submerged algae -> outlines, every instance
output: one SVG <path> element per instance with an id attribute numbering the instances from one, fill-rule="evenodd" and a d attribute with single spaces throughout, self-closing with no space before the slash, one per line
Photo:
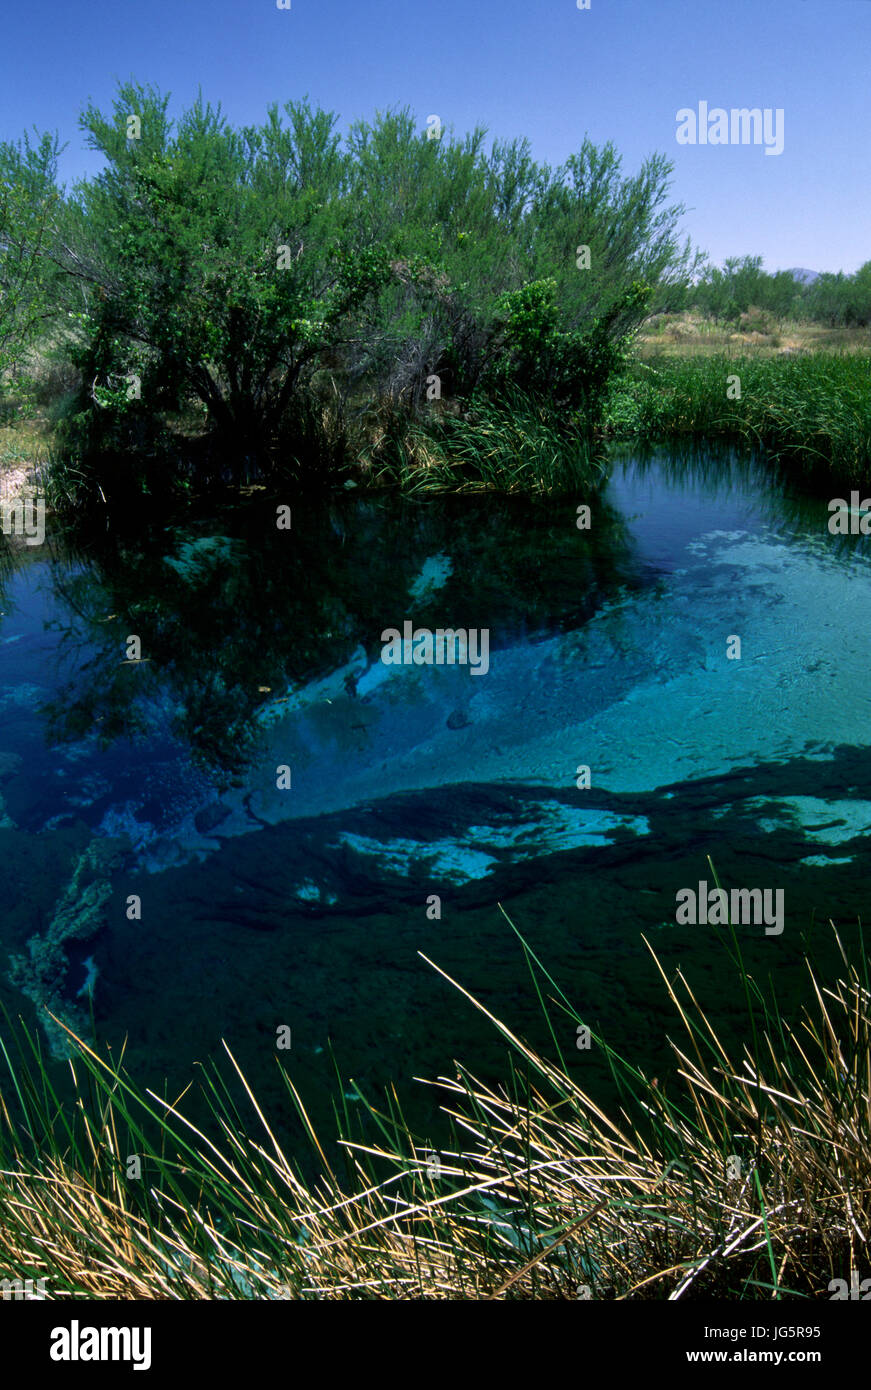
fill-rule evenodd
<path id="1" fill-rule="evenodd" d="M 70 881 L 58 900 L 51 922 L 44 933 L 31 936 L 27 943 L 28 955 L 11 954 L 9 980 L 36 1004 L 53 1056 L 61 1060 L 71 1055 L 68 1037 L 61 1024 L 80 1034 L 87 1028 L 87 1013 L 76 1001 L 84 991 L 80 991 L 71 999 L 67 980 L 70 968 L 68 943 L 93 937 L 105 923 L 105 909 L 112 892 L 111 876 L 127 846 L 122 838 L 96 838 L 78 858 Z M 89 999 L 97 975 L 91 957 Z"/>

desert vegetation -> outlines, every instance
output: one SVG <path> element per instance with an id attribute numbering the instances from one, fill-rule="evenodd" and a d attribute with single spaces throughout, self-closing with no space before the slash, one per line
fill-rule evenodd
<path id="1" fill-rule="evenodd" d="M 302 100 L 272 107 L 261 126 L 237 130 L 202 99 L 173 122 L 166 97 L 149 87 L 122 85 L 110 114 L 87 107 L 81 125 L 105 163 L 102 172 L 67 191 L 57 187 L 57 140 L 5 144 L 0 152 L 0 267 L 5 289 L 0 321 L 7 413 L 45 393 L 47 377 L 68 387 L 51 402 L 54 501 L 76 505 L 283 476 L 302 486 L 323 487 L 351 468 L 366 481 L 442 486 L 547 487 L 554 450 L 568 459 L 567 483 L 591 460 L 609 381 L 626 360 L 630 339 L 663 288 L 687 273 L 694 256 L 675 234 L 683 208 L 667 203 L 671 165 L 654 154 L 635 175 L 625 175 L 615 149 L 588 141 L 559 169 L 537 163 L 526 140 L 487 144 L 482 129 L 462 136 L 417 127 L 409 111 L 387 112 L 339 137 L 334 116 Z M 519 438 L 523 458 L 516 470 L 504 463 Z"/>
<path id="2" fill-rule="evenodd" d="M 87 106 L 80 124 L 105 167 L 68 191 L 57 184 L 58 140 L 47 134 L 0 145 L 0 457 L 8 469 L 23 461 L 51 463 L 44 476 L 54 507 L 70 511 L 281 479 L 298 489 L 321 491 L 346 482 L 415 492 L 480 489 L 526 492 L 594 488 L 604 473 L 608 437 L 726 432 L 777 456 L 861 479 L 869 463 L 864 365 L 828 363 L 821 354 L 866 353 L 871 322 L 871 261 L 854 274 L 765 273 L 760 257 L 732 258 L 718 268 L 677 236 L 683 207 L 668 201 L 672 165 L 657 154 L 628 176 L 614 147 L 588 141 L 559 168 L 537 162 L 526 139 L 488 143 L 481 128 L 463 136 L 417 125 L 410 111 L 387 111 L 339 136 L 336 117 L 304 100 L 271 106 L 262 125 L 238 130 L 202 98 L 173 121 L 165 94 L 131 83 L 120 86 L 111 113 Z M 739 399 L 727 398 L 725 380 L 741 355 L 784 357 L 775 365 L 740 364 L 747 384 Z"/>

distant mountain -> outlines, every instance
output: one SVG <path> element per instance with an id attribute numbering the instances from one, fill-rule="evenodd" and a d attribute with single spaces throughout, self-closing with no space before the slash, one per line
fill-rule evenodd
<path id="1" fill-rule="evenodd" d="M 819 273 L 805 268 L 790 268 L 787 273 L 791 274 L 795 280 L 804 285 L 813 284 L 819 277 Z"/>

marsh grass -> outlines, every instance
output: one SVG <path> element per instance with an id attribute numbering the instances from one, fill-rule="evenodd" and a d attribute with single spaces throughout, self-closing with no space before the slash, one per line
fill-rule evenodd
<path id="1" fill-rule="evenodd" d="M 289 1074 L 281 1068 L 290 1109 L 317 1162 L 320 1177 L 307 1183 L 282 1146 L 231 1055 L 201 1073 L 214 1122 L 208 1134 L 185 1119 L 184 1101 L 138 1088 L 118 1060 L 77 1039 L 71 1066 L 77 1103 L 65 1106 L 51 1084 L 36 1040 L 24 1031 L 2 1046 L 6 1075 L 0 1091 L 0 1276 L 48 1279 L 49 1297 L 169 1299 L 412 1299 L 827 1298 L 830 1279 L 866 1275 L 871 1195 L 871 1006 L 864 952 L 854 965 L 836 936 L 843 968 L 836 982 L 824 986 L 808 963 L 808 1006 L 795 1027 L 779 1015 L 744 969 L 735 932 L 729 944 L 750 1018 L 743 1055 L 730 1057 L 680 969 L 668 975 L 648 945 L 681 1031 L 672 1045 L 676 1072 L 667 1082 L 648 1078 L 597 1039 L 610 1061 L 618 1104 L 606 1114 L 575 1080 L 583 1065 L 563 1055 L 558 1041 L 583 1021 L 524 941 L 520 944 L 551 1027 L 553 1058 L 542 1057 L 451 980 L 466 1002 L 486 1016 L 508 1045 L 504 1084 L 485 1083 L 463 1065 L 434 1083 L 454 1139 L 435 1156 L 407 1125 L 395 1090 L 380 1105 L 364 1099 L 366 1125 L 356 1135 L 344 1101 L 337 1112 L 344 1163 L 331 1162 Z M 142 1178 L 127 1176 L 132 1154 L 142 1158 Z"/>
<path id="2" fill-rule="evenodd" d="M 383 406 L 373 419 L 368 447 L 362 447 L 359 457 L 365 476 L 381 485 L 396 485 L 408 494 L 465 491 L 495 491 L 507 493 L 559 493 L 596 486 L 603 479 L 607 465 L 593 446 L 578 413 L 557 413 L 549 403 L 512 391 L 498 401 L 475 399 L 460 411 L 436 407 L 410 416 Z"/>
<path id="3" fill-rule="evenodd" d="M 755 356 L 675 358 L 664 355 L 638 363 L 612 393 L 605 430 L 614 437 L 651 441 L 677 437 L 722 438 L 760 449 L 779 462 L 857 482 L 871 478 L 871 357 L 858 354 L 807 353 L 788 358 Z M 736 377 L 740 380 L 740 400 L 727 397 L 727 381 Z"/>

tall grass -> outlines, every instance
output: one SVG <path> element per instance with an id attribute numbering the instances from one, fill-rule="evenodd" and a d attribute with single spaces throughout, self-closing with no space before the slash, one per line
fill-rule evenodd
<path id="1" fill-rule="evenodd" d="M 605 427 L 611 436 L 652 441 L 673 437 L 725 438 L 763 449 L 770 457 L 811 472 L 822 471 L 859 484 L 871 479 L 871 357 L 854 354 L 836 355 L 818 352 L 791 357 L 729 356 L 678 358 L 664 355 L 641 362 L 613 390 Z M 735 377 L 740 385 L 740 399 L 735 399 Z"/>
<path id="2" fill-rule="evenodd" d="M 117 1061 L 79 1040 L 71 1066 L 78 1102 L 65 1108 L 43 1068 L 38 1043 L 26 1033 L 2 1047 L 6 1068 L 0 1111 L 0 1277 L 48 1278 L 48 1297 L 174 1299 L 399 1299 L 752 1298 L 829 1297 L 829 1280 L 867 1274 L 867 1243 L 871 1218 L 871 1006 L 864 954 L 854 965 L 839 942 L 843 967 L 839 980 L 825 987 L 809 966 L 809 1004 L 795 1028 L 763 1003 L 754 980 L 742 977 L 753 1024 L 742 1056 L 730 1057 L 681 971 L 668 975 L 652 953 L 684 1038 L 673 1044 L 676 1075 L 658 1083 L 606 1048 L 623 1103 L 608 1115 L 587 1096 L 561 1053 L 558 1039 L 583 1021 L 524 943 L 535 986 L 552 1022 L 553 1059 L 543 1057 L 456 986 L 504 1037 L 510 1056 L 504 1085 L 487 1084 L 464 1067 L 434 1083 L 453 1128 L 451 1148 L 434 1155 L 406 1124 L 395 1091 L 380 1105 L 366 1103 L 369 1138 L 345 1137 L 343 1172 L 330 1161 L 290 1077 L 282 1070 L 290 1106 L 318 1161 L 320 1177 L 307 1183 L 283 1147 L 232 1057 L 203 1071 L 202 1083 L 215 1121 L 209 1135 L 185 1119 L 183 1101 L 138 1088 Z M 141 1159 L 141 1177 L 130 1176 L 131 1155 Z"/>
<path id="3" fill-rule="evenodd" d="M 369 445 L 359 451 L 365 475 L 378 483 L 396 485 L 409 494 L 485 490 L 513 493 L 555 493 L 586 489 L 602 481 L 606 466 L 591 444 L 588 431 L 578 414 L 559 415 L 548 403 L 514 391 L 496 401 L 478 397 L 460 412 L 437 408 L 410 416 L 384 409 L 376 416 L 381 428 L 371 432 Z"/>

